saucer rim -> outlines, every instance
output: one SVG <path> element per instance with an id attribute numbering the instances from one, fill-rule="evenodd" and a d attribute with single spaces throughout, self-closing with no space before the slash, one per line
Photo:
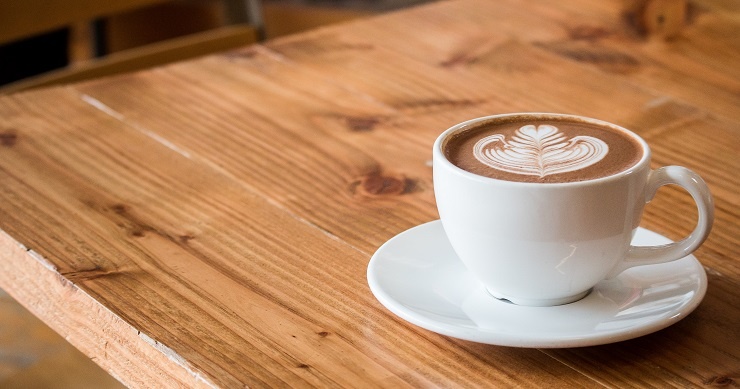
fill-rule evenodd
<path id="1" fill-rule="evenodd" d="M 566 348 L 595 346 L 619 342 L 644 336 L 664 329 L 682 320 L 694 311 L 704 299 L 708 286 L 707 276 L 703 266 L 694 255 L 690 254 L 678 260 L 688 260 L 699 277 L 695 283 L 694 294 L 686 303 L 675 309 L 671 316 L 625 329 L 619 329 L 612 332 L 589 336 L 589 332 L 571 336 L 555 336 L 543 334 L 528 334 L 528 336 L 511 336 L 504 333 L 486 332 L 463 326 L 456 327 L 449 323 L 437 321 L 405 307 L 403 303 L 394 298 L 381 286 L 375 269 L 378 265 L 380 255 L 391 242 L 403 238 L 418 229 L 429 228 L 434 224 L 441 224 L 441 220 L 437 219 L 410 228 L 394 236 L 382 244 L 371 257 L 367 269 L 367 280 L 371 291 L 378 301 L 393 314 L 410 323 L 427 330 L 453 338 L 485 344 L 501 346 L 528 348 Z M 651 234 L 652 238 L 672 242 L 669 238 L 643 227 L 637 227 L 641 232 Z M 672 266 L 675 261 L 650 266 Z M 522 309 L 531 310 L 543 307 L 520 306 Z M 631 272 L 639 272 L 640 267 L 632 267 Z M 570 304 L 579 304 L 578 300 Z M 614 277 L 619 278 L 621 274 Z"/>

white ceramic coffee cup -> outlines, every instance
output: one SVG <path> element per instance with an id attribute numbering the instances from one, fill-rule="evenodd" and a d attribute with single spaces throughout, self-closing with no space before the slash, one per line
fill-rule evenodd
<path id="1" fill-rule="evenodd" d="M 628 130 L 607 122 L 578 116 L 540 113 L 518 113 L 478 118 L 455 125 L 438 136 L 433 148 L 434 190 L 441 221 L 452 247 L 469 270 L 494 296 L 520 305 L 549 306 L 573 302 L 583 297 L 600 281 L 615 276 L 630 267 L 671 261 L 687 256 L 701 245 L 708 235 L 713 222 L 713 201 L 707 186 L 697 174 L 683 167 L 671 166 L 650 170 L 650 149 L 644 140 Z M 572 119 L 622 131 L 631 136 L 644 148 L 642 158 L 632 167 L 613 175 L 585 181 L 561 183 L 535 183 L 506 181 L 473 174 L 454 165 L 444 156 L 445 141 L 452 135 L 479 125 L 504 120 L 512 115 L 529 117 L 534 121 L 555 117 Z M 630 246 L 630 242 L 639 224 L 644 207 L 653 197 L 660 186 L 675 183 L 688 191 L 698 206 L 698 222 L 693 232 L 682 240 L 668 245 L 645 247 Z"/>

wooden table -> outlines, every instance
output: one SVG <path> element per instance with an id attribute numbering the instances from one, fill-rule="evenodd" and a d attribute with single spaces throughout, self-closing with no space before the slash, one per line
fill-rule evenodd
<path id="1" fill-rule="evenodd" d="M 617 0 L 563 2 L 462 0 L 439 2 L 357 22 L 305 33 L 160 69 L 88 83 L 1 97 L 0 107 L 0 286 L 124 383 L 133 387 L 294 386 L 344 387 L 639 386 L 740 386 L 740 249 L 739 245 L 740 97 L 740 8 L 735 1 L 692 0 L 685 9 L 655 0 L 642 7 Z M 366 269 L 370 256 L 385 241 L 408 228 L 437 218 L 430 169 L 431 143 L 445 128 L 471 117 L 514 111 L 556 111 L 597 117 L 634 129 L 652 145 L 654 166 L 674 164 L 690 167 L 706 179 L 716 199 L 716 222 L 710 238 L 695 254 L 708 273 L 709 289 L 703 302 L 689 317 L 658 333 L 615 344 L 572 349 L 522 349 L 478 344 L 442 336 L 404 322 L 380 305 L 367 287 Z M 676 240 L 693 228 L 697 211 L 688 194 L 669 186 L 647 207 L 642 226 Z"/>

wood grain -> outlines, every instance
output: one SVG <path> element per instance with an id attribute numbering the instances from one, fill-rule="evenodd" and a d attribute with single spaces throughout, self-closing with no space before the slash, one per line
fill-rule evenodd
<path id="1" fill-rule="evenodd" d="M 468 0 L 442 2 L 288 37 L 163 68 L 67 87 L 0 97 L 0 286 L 114 375 L 131 387 L 173 386 L 428 387 L 554 386 L 661 387 L 737 385 L 740 300 L 738 181 L 740 139 L 738 103 L 738 37 L 723 33 L 737 26 L 737 10 L 729 3 L 689 2 L 688 24 L 671 40 L 635 30 L 621 1 L 560 3 Z M 716 222 L 711 236 L 695 254 L 707 270 L 711 284 L 704 302 L 690 317 L 658 333 L 617 344 L 576 349 L 550 350 L 504 348 L 460 341 L 417 328 L 392 315 L 375 300 L 364 279 L 368 258 L 384 241 L 407 228 L 437 218 L 431 179 L 431 144 L 439 133 L 453 124 L 477 116 L 510 111 L 558 111 L 598 117 L 633 129 L 651 144 L 654 166 L 675 164 L 690 167 L 706 179 L 716 199 Z M 676 240 L 694 228 L 696 209 L 687 193 L 668 186 L 647 207 L 642 225 Z"/>
<path id="2" fill-rule="evenodd" d="M 114 317 L 132 325 L 131 331 L 162 353 L 161 359 L 136 366 L 148 369 L 157 362 L 164 371 L 173 370 L 170 359 L 186 361 L 185 369 L 194 375 L 188 385 L 207 372 L 207 384 L 265 386 L 270 384 L 351 386 L 358 381 L 390 386 L 449 385 L 453 379 L 480 386 L 487 365 L 436 334 L 425 349 L 407 340 L 416 337 L 418 330 L 385 313 L 369 292 L 364 279 L 366 255 L 279 209 L 204 165 L 196 163 L 138 129 L 124 124 L 78 98 L 74 104 L 33 111 L 20 96 L 18 104 L 4 104 L 3 117 L 14 117 L 14 106 L 46 117 L 49 125 L 18 133 L 11 152 L 18 154 L 17 165 L 3 166 L 3 179 L 9 200 L 3 204 L 2 219 L 13 226 L 5 229 L 10 235 L 54 225 L 55 236 L 43 236 L 25 243 L 24 250 L 33 250 L 54 268 L 54 274 L 65 282 L 85 289 L 102 307 L 89 309 L 92 323 L 81 328 L 96 328 L 112 318 L 98 316 L 97 310 L 113 309 Z M 533 365 L 553 372 L 552 384 L 573 381 L 559 373 L 566 367 L 549 364 L 551 359 L 535 350 L 525 350 L 519 366 Z M 109 369 L 133 357 L 108 348 L 108 355 L 95 361 Z M 432 361 L 441 346 L 468 366 L 444 366 Z M 123 374 L 136 376 L 127 385 L 148 387 L 152 372 L 139 375 L 128 371 Z M 11 210 L 35 208 L 38 218 L 15 219 Z M 76 331 L 51 317 L 51 326 L 62 332 Z M 64 117 L 85 117 L 87 123 L 68 124 Z M 49 97 L 61 98 L 76 93 L 71 90 L 60 90 Z M 16 279 L 2 283 L 11 291 L 21 287 Z M 74 337 L 69 340 L 84 350 L 92 347 Z M 41 317 L 49 317 L 42 307 L 28 307 Z M 62 227 L 62 219 L 78 227 L 70 231 Z M 198 349 L 220 350 L 210 355 L 199 355 Z M 409 361 L 421 360 L 427 364 L 402 367 Z M 490 356 L 502 364 L 507 355 Z M 69 242 L 77 242 L 77 248 L 66 247 Z M 164 386 L 174 378 L 162 377 Z M 421 370 L 409 376 L 402 371 Z M 341 369 L 342 375 L 326 374 Z"/>

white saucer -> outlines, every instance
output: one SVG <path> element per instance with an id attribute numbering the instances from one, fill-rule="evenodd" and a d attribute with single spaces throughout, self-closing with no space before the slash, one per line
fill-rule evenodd
<path id="1" fill-rule="evenodd" d="M 444 233 L 441 223 L 437 220 L 410 229 L 394 237 L 379 248 L 370 261 L 367 275 L 370 289 L 379 301 L 392 312 L 407 321 L 433 332 L 461 339 L 488 344 L 521 347 L 554 348 L 598 345 L 630 339 L 654 332 L 676 323 L 695 309 L 704 297 L 707 286 L 706 272 L 695 257 L 691 255 L 679 260 L 662 264 L 642 266 L 629 269 L 613 279 L 597 284 L 589 295 L 574 303 L 551 307 L 535 307 L 519 306 L 494 298 L 469 274 L 452 249 Z M 671 242 L 667 238 L 640 227 L 633 242 L 637 245 L 651 245 Z"/>

